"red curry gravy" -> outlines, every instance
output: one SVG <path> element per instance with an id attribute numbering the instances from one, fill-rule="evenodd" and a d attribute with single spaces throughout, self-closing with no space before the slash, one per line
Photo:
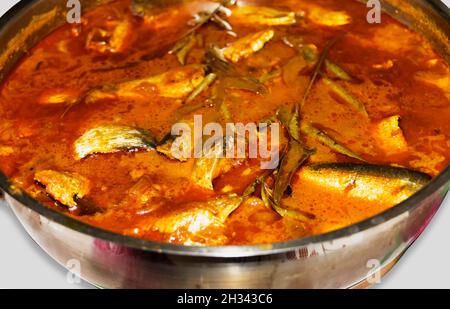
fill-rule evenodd
<path id="1" fill-rule="evenodd" d="M 149 240 L 191 245 L 221 245 L 274 243 L 327 232 L 361 221 L 385 210 L 407 197 L 393 198 L 406 186 L 392 190 L 390 180 L 401 180 L 396 170 L 408 170 L 423 181 L 425 173 L 433 178 L 450 163 L 450 75 L 448 66 L 423 37 L 383 13 L 381 24 L 369 24 L 366 19 L 368 8 L 355 1 L 322 0 L 318 1 L 240 1 L 217 13 L 233 29 L 223 29 L 227 25 L 209 21 L 197 27 L 184 56 L 171 51 L 206 13 L 217 8 L 218 2 L 196 1 L 161 9 L 131 7 L 131 0 L 117 0 L 98 7 L 83 15 L 81 24 L 67 24 L 57 29 L 32 48 L 0 86 L 0 169 L 13 183 L 46 205 L 84 222 L 108 230 Z M 272 190 L 280 171 L 276 171 L 255 186 L 254 193 L 242 198 L 244 190 L 262 173 L 256 160 L 240 160 L 214 174 L 212 188 L 205 188 L 192 180 L 195 158 L 182 162 L 168 157 L 153 149 L 134 147 L 104 153 L 98 152 L 76 159 L 74 145 L 88 130 L 101 126 L 123 126 L 147 130 L 159 144 L 171 129 L 178 110 L 187 106 L 198 106 L 184 114 L 184 119 L 192 119 L 195 114 L 222 123 L 231 117 L 234 122 L 256 122 L 275 116 L 280 109 L 292 110 L 302 100 L 327 44 L 335 39 L 299 113 L 301 125 L 310 124 L 309 130 L 300 130 L 300 145 L 313 151 L 293 174 L 289 188 L 285 188 L 280 206 L 288 212 L 272 209 L 260 194 L 264 186 Z M 224 60 L 242 75 L 266 87 L 264 94 L 237 88 L 225 92 L 226 117 L 217 108 L 212 98 L 221 75 L 189 103 L 185 101 L 188 94 L 164 95 L 164 91 L 177 91 L 171 80 L 138 83 L 127 95 L 117 94 L 125 83 L 183 69 L 187 66 L 207 65 L 206 53 L 213 45 L 225 53 Z M 243 199 L 225 218 L 217 219 L 224 204 L 214 202 L 229 197 Z M 309 172 L 308 167 L 323 163 L 348 163 L 348 165 L 329 165 L 320 173 Z M 364 113 L 338 92 L 336 85 L 363 105 Z M 360 179 L 356 166 L 378 166 Z M 356 153 L 358 158 L 347 155 L 329 142 Z M 264 31 L 272 38 L 250 35 Z M 305 48 L 317 56 L 308 59 Z M 100 98 L 91 95 L 100 88 Z M 290 139 L 285 127 L 283 140 Z M 233 44 L 239 40 L 248 44 Z"/>

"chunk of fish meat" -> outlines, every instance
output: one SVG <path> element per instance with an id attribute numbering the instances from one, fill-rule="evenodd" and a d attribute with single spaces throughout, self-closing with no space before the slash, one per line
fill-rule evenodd
<path id="1" fill-rule="evenodd" d="M 392 155 L 404 153 L 408 150 L 408 145 L 399 124 L 400 116 L 396 115 L 382 120 L 376 125 L 375 134 L 379 147 L 388 155 Z"/>
<path id="2" fill-rule="evenodd" d="M 314 7 L 309 10 L 308 18 L 315 23 L 320 25 L 333 27 L 346 25 L 351 23 L 352 19 L 350 15 L 344 11 L 330 11 L 326 9 L 319 7 Z"/>
<path id="3" fill-rule="evenodd" d="M 292 25 L 296 23 L 296 16 L 295 12 L 285 11 L 280 10 L 268 7 L 241 6 L 240 6 L 233 10 L 233 17 L 237 22 L 247 24 L 255 24 L 260 25 L 275 26 Z"/>
<path id="4" fill-rule="evenodd" d="M 216 143 L 211 149 L 200 158 L 196 158 L 191 176 L 191 178 L 195 184 L 205 189 L 213 190 L 213 180 L 221 175 L 226 173 L 230 171 L 234 166 L 240 162 L 238 159 L 230 159 L 225 157 L 225 153 L 226 151 L 221 143 Z"/>
<path id="5" fill-rule="evenodd" d="M 36 173 L 34 179 L 45 187 L 46 192 L 54 199 L 64 205 L 70 208 L 77 208 L 77 203 L 76 199 L 81 199 L 89 193 L 90 189 L 90 183 L 88 179 L 76 173 L 60 172 L 52 170 L 44 170 Z"/>
<path id="6" fill-rule="evenodd" d="M 179 136 L 171 136 L 167 139 L 164 140 L 162 144 L 158 145 L 156 149 L 158 153 L 163 155 L 170 159 L 175 160 L 182 162 L 186 162 L 192 157 L 192 153 L 194 145 L 194 138 L 188 134 L 184 134 Z M 179 124 L 184 124 L 190 129 L 190 133 L 194 131 L 194 125 L 193 121 L 189 121 L 180 119 L 176 122 Z"/>
<path id="7" fill-rule="evenodd" d="M 201 203 L 193 203 L 192 205 L 188 205 L 187 209 L 183 211 L 178 211 L 163 217 L 157 219 L 151 226 L 151 230 L 167 234 L 172 234 L 182 229 L 192 234 L 196 234 L 212 226 L 219 227 L 223 225 L 230 214 L 240 206 L 243 201 L 243 198 L 237 195 L 233 194 L 228 196 L 222 197 L 209 201 L 205 204 Z"/>
<path id="8" fill-rule="evenodd" d="M 236 41 L 229 46 L 223 49 L 223 54 L 225 58 L 235 63 L 239 62 L 241 59 L 246 58 L 255 53 L 263 48 L 265 44 L 273 38 L 275 34 L 273 30 L 265 30 L 267 31 L 262 31 L 248 35 Z"/>
<path id="9" fill-rule="evenodd" d="M 213 181 L 217 176 L 218 172 L 220 169 L 220 164 L 223 154 L 223 148 L 218 146 L 211 149 L 211 153 L 208 157 L 204 155 L 200 158 L 196 158 L 195 162 L 191 177 L 195 184 L 201 187 L 206 189 L 213 190 Z"/>
<path id="10" fill-rule="evenodd" d="M 431 177 L 423 173 L 402 168 L 395 167 L 359 164 L 339 163 L 329 163 L 306 166 L 299 173 L 299 183 L 308 181 L 323 187 L 327 190 L 336 190 L 348 195 L 350 197 L 359 198 L 364 200 L 377 201 L 375 200 L 384 201 L 391 205 L 395 205 L 405 200 L 418 191 L 430 181 Z"/>
<path id="11" fill-rule="evenodd" d="M 101 89 L 91 91 L 87 96 L 86 103 L 92 103 L 101 100 L 107 100 L 123 98 L 140 99 L 145 99 L 152 95 L 157 95 L 163 97 L 177 99 L 181 99 L 192 93 L 203 80 L 205 76 L 204 66 L 200 65 L 191 65 L 173 69 L 161 74 L 147 78 L 139 79 L 121 83 L 111 86 L 107 86 Z"/>
<path id="12" fill-rule="evenodd" d="M 183 150 L 184 145 L 191 145 L 191 138 L 183 135 L 183 136 L 176 137 L 159 146 L 156 147 L 157 152 L 165 156 L 170 159 L 179 161 L 184 162 L 188 161 L 189 157 L 184 155 L 184 148 Z M 191 153 L 193 147 L 191 146 L 187 152 Z M 178 145 L 180 149 L 174 149 L 174 145 Z"/>
<path id="13" fill-rule="evenodd" d="M 86 41 L 86 49 L 93 50 L 102 53 L 108 53 L 106 52 L 115 53 L 122 52 L 125 48 L 127 42 L 127 38 L 131 33 L 132 26 L 130 21 L 127 19 L 123 19 L 125 20 L 110 21 L 108 27 L 110 29 L 97 28 L 99 27 L 94 28 L 88 33 Z"/>
<path id="14" fill-rule="evenodd" d="M 76 140 L 74 145 L 75 151 L 75 159 L 80 160 L 92 154 L 101 153 L 103 154 L 117 152 L 122 150 L 139 149 L 154 149 L 156 143 L 149 133 L 143 130 L 138 129 L 126 126 L 114 125 L 106 125 L 93 128 L 84 133 L 80 138 Z"/>

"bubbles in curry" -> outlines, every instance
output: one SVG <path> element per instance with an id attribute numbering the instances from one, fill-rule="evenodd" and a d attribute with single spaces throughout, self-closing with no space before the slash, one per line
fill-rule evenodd
<path id="1" fill-rule="evenodd" d="M 450 163 L 450 68 L 424 38 L 384 14 L 380 24 L 369 24 L 366 19 L 367 7 L 355 1 L 322 0 L 318 1 L 169 1 L 163 7 L 144 1 L 116 0 L 85 13 L 80 24 L 64 25 L 47 36 L 28 53 L 1 85 L 0 108 L 0 168 L 16 186 L 46 205 L 86 223 L 118 233 L 150 240 L 190 245 L 266 244 L 329 232 L 366 219 L 400 203 L 422 188 Z M 181 136 L 171 135 L 171 127 L 178 122 L 192 128 L 195 115 L 202 115 L 204 123 L 277 123 L 282 127 L 278 148 L 280 156 L 274 169 L 261 169 L 261 157 L 224 158 L 221 150 L 212 149 L 210 156 L 196 158 L 171 155 L 173 144 L 191 145 Z"/>

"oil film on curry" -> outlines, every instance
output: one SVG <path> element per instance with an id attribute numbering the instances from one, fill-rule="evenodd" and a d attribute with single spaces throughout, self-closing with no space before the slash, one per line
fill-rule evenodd
<path id="1" fill-rule="evenodd" d="M 326 233 L 369 218 L 403 201 L 419 190 L 450 163 L 450 74 L 448 65 L 422 36 L 376 10 L 371 13 L 367 6 L 356 1 L 319 0 L 241 1 L 167 1 L 168 5 L 153 5 L 148 1 L 115 0 L 89 11 L 56 29 L 30 50 L 3 82 L 0 89 L 0 170 L 11 179 L 15 187 L 26 192 L 45 205 L 89 224 L 118 233 L 149 240 L 196 246 L 219 245 L 266 244 Z"/>

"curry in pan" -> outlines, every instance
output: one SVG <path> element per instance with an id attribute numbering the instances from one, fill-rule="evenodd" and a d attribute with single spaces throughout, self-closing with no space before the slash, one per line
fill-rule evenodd
<path id="1" fill-rule="evenodd" d="M 355 1 L 320 0 L 244 1 L 165 1 L 167 5 L 154 5 L 162 1 L 115 0 L 85 13 L 80 24 L 66 24 L 55 30 L 29 51 L 1 85 L 0 106 L 0 168 L 12 181 L 13 186 L 26 192 L 45 205 L 91 225 L 122 234 L 149 240 L 188 245 L 229 245 L 274 243 L 329 232 L 369 218 L 403 201 L 423 187 L 450 163 L 450 68 L 424 38 L 386 15 L 381 15 L 381 23 L 367 23 L 367 6 Z M 270 167 L 263 168 L 262 157 L 247 150 L 240 157 L 224 156 L 224 147 L 212 147 L 208 156 L 174 155 L 174 144 L 191 151 L 190 137 L 174 134 L 172 128 L 177 123 L 191 128 L 200 115 L 204 124 L 213 122 L 225 127 L 227 123 L 264 124 L 249 128 L 240 138 L 247 141 L 252 134 L 272 136 L 268 142 L 279 155 Z M 228 134 L 222 140 L 222 146 L 231 144 Z"/>

